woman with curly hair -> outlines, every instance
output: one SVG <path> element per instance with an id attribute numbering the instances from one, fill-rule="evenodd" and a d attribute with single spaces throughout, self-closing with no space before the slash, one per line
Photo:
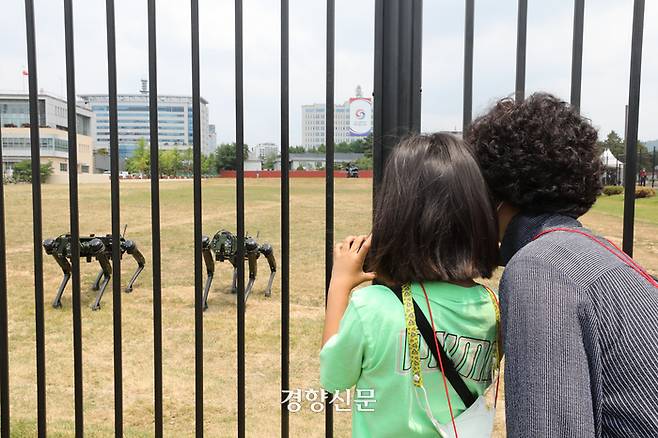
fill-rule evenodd
<path id="1" fill-rule="evenodd" d="M 577 219 L 591 208 L 600 192 L 602 167 L 596 142 L 598 132 L 572 106 L 549 94 L 536 93 L 520 103 L 507 98 L 500 101 L 486 114 L 474 121 L 466 137 L 474 149 L 498 212 L 501 243 L 501 264 L 506 266 L 500 285 L 504 346 L 506 357 L 505 378 L 508 437 L 658 437 L 658 283 L 636 263 L 608 241 L 585 229 Z"/>

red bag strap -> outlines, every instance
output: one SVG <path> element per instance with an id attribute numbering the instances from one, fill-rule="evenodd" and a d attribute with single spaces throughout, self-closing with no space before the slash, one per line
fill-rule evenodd
<path id="1" fill-rule="evenodd" d="M 607 245 L 595 236 L 591 234 L 581 230 L 570 228 L 557 227 L 545 230 L 533 237 L 533 241 L 547 234 L 559 231 L 582 235 L 585 236 L 613 254 L 623 262 L 637 272 L 641 276 L 646 279 L 649 283 L 658 288 L 658 281 L 649 274 L 636 262 L 611 241 L 607 239 L 603 239 L 610 245 Z"/>

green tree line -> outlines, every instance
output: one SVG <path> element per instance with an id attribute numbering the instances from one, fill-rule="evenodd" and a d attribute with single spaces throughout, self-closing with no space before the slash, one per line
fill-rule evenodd
<path id="1" fill-rule="evenodd" d="M 193 174 L 193 152 L 192 148 L 187 148 L 182 150 L 176 148 L 172 149 L 159 150 L 158 156 L 160 176 L 174 177 L 181 176 L 188 176 Z M 217 174 L 222 170 L 236 170 L 236 143 L 220 144 L 213 153 L 201 155 L 201 173 L 204 175 L 213 175 Z M 140 139 L 137 147 L 133 153 L 126 161 L 126 170 L 131 173 L 136 174 L 150 174 L 150 148 L 146 140 Z M 244 145 L 244 158 L 247 159 L 248 155 L 248 145 Z"/>
<path id="2" fill-rule="evenodd" d="M 30 183 L 32 180 L 31 164 L 31 160 L 27 159 L 16 163 L 13 167 L 12 180 L 14 182 L 25 182 Z M 40 164 L 40 173 L 41 183 L 46 182 L 49 176 L 53 175 L 53 166 L 51 161 L 47 161 L 49 162 Z"/>
<path id="3" fill-rule="evenodd" d="M 601 154 L 605 149 L 609 149 L 615 157 L 624 163 L 626 162 L 626 148 L 625 141 L 613 130 L 607 135 L 606 139 L 598 142 Z M 638 171 L 644 167 L 650 174 L 653 163 L 653 151 L 649 151 L 646 145 L 639 140 L 637 144 L 638 162 Z"/>
<path id="4" fill-rule="evenodd" d="M 193 175 L 193 155 L 192 148 L 182 149 L 173 149 L 159 150 L 159 166 L 160 176 L 172 177 Z M 236 153 L 237 147 L 235 142 L 220 144 L 215 151 L 209 154 L 202 154 L 201 163 L 201 171 L 203 175 L 214 175 L 224 170 L 236 170 Z M 335 153 L 362 153 L 365 155 L 354 163 L 361 169 L 372 169 L 372 136 L 352 142 L 343 142 L 335 144 Z M 129 173 L 146 175 L 150 173 L 150 148 L 145 139 L 140 139 L 136 148 L 131 156 L 126 161 L 126 169 Z M 318 147 L 307 150 L 301 146 L 294 146 L 289 149 L 289 153 L 326 153 L 326 148 L 323 144 Z M 263 160 L 263 169 L 273 169 L 276 161 L 281 157 L 277 155 L 270 155 Z M 248 159 L 249 151 L 248 144 L 244 144 L 244 159 Z"/>

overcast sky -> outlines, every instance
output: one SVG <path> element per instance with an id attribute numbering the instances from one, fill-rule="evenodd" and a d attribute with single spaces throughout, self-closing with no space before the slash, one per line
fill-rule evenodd
<path id="1" fill-rule="evenodd" d="M 585 14 L 582 110 L 600 130 L 600 137 L 613 129 L 623 134 L 624 112 L 628 91 L 633 0 L 587 0 Z M 425 0 L 424 5 L 422 131 L 461 129 L 464 13 L 463 0 Z M 280 142 L 280 6 L 277 0 L 244 0 L 245 142 Z M 230 0 L 200 0 L 201 64 L 201 95 L 209 101 L 210 122 L 216 124 L 219 142 L 233 141 L 235 132 L 234 43 L 234 2 Z M 481 113 L 496 99 L 512 94 L 514 87 L 517 0 L 475 0 L 474 112 Z M 543 89 L 569 99 L 573 13 L 573 0 L 529 1 L 526 93 Z M 301 104 L 324 102 L 325 92 L 325 0 L 290 0 L 291 145 L 301 143 Z M 336 0 L 336 103 L 350 98 L 359 83 L 367 96 L 373 89 L 374 0 Z M 161 94 L 191 94 L 190 29 L 189 0 L 158 0 L 158 86 Z M 107 93 L 107 77 L 104 0 L 74 1 L 77 93 Z M 119 93 L 138 93 L 140 79 L 148 77 L 146 0 L 116 0 Z M 39 89 L 65 96 L 65 75 L 63 0 L 35 0 Z M 0 20 L 0 90 L 20 90 L 25 86 L 20 70 L 27 65 L 23 0 L 4 0 Z M 658 2 L 646 2 L 639 137 L 645 140 L 658 139 L 658 82 L 656 78 L 658 60 Z"/>

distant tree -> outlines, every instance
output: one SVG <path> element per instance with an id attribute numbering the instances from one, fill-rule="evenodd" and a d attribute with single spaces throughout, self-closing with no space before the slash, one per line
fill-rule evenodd
<path id="1" fill-rule="evenodd" d="M 624 155 L 625 151 L 625 144 L 623 139 L 613 130 L 607 135 L 605 140 L 599 143 L 602 152 L 606 149 L 610 149 L 610 150 L 616 158 Z"/>
<path id="2" fill-rule="evenodd" d="M 371 169 L 373 168 L 373 160 L 372 156 L 368 157 L 364 156 L 356 161 L 356 165 L 360 170 Z"/>
<path id="3" fill-rule="evenodd" d="M 13 179 L 17 182 L 25 182 L 29 183 L 32 181 L 31 164 L 31 160 L 27 159 L 19 162 L 14 165 L 13 170 Z M 53 166 L 51 160 L 47 163 L 40 165 L 40 172 L 41 182 L 46 182 L 47 178 L 52 175 L 53 171 Z"/>
<path id="4" fill-rule="evenodd" d="M 159 160 L 160 174 L 167 176 L 176 177 L 183 169 L 183 161 L 181 152 L 177 148 L 170 150 L 159 151 Z"/>
<path id="5" fill-rule="evenodd" d="M 304 153 L 307 151 L 305 147 L 301 146 L 291 146 L 293 147 L 289 147 L 289 153 Z"/>
<path id="6" fill-rule="evenodd" d="M 137 142 L 137 147 L 126 161 L 126 170 L 131 173 L 140 174 L 145 174 L 149 173 L 150 167 L 150 152 L 147 143 L 145 139 L 139 139 Z"/>
<path id="7" fill-rule="evenodd" d="M 638 141 L 637 147 L 638 157 L 638 172 L 643 168 L 650 172 L 650 170 L 653 164 L 653 151 L 649 151 L 646 145 L 642 142 Z"/>
<path id="8" fill-rule="evenodd" d="M 626 161 L 626 147 L 625 140 L 623 139 L 613 130 L 607 135 L 606 140 L 598 143 L 602 153 L 606 149 L 610 149 L 613 155 L 621 161 L 625 163 Z M 637 170 L 644 168 L 650 171 L 653 157 L 652 153 L 643 142 L 638 141 L 637 146 L 637 152 L 638 156 L 637 161 Z"/>
<path id="9" fill-rule="evenodd" d="M 303 166 L 304 165 L 299 164 L 296 170 L 300 171 L 304 171 L 305 170 Z"/>
<path id="10" fill-rule="evenodd" d="M 222 170 L 236 170 L 236 143 L 234 142 L 229 144 L 222 144 L 217 147 L 215 154 L 215 165 L 218 172 Z M 246 160 L 248 156 L 249 149 L 247 144 L 244 144 L 244 159 Z"/>
<path id="11" fill-rule="evenodd" d="M 100 148 L 95 151 L 99 154 L 97 155 L 108 156 L 109 154 L 109 152 L 107 148 Z"/>
<path id="12" fill-rule="evenodd" d="M 275 154 L 271 154 L 267 156 L 263 162 L 263 166 L 262 164 L 263 169 L 273 170 L 276 162 L 279 157 L 279 156 Z"/>
<path id="13" fill-rule="evenodd" d="M 363 145 L 363 146 L 362 150 L 364 154 L 365 157 L 368 158 L 372 159 L 373 151 L 373 136 L 371 132 L 365 139 L 359 141 L 361 141 Z"/>
<path id="14" fill-rule="evenodd" d="M 335 152 L 343 153 L 347 153 L 352 152 L 351 142 L 341 142 L 335 144 L 334 149 Z"/>
<path id="15" fill-rule="evenodd" d="M 201 167 L 201 171 L 202 175 L 209 175 L 212 173 L 216 173 L 216 165 L 215 154 L 211 154 L 206 155 L 202 155 Z"/>

